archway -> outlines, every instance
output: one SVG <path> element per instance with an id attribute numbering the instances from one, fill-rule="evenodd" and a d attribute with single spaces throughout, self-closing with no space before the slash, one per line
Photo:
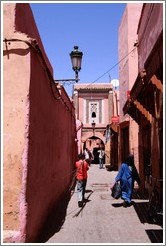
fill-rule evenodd
<path id="1" fill-rule="evenodd" d="M 97 137 L 93 136 L 89 138 L 84 142 L 83 149 L 84 150 L 86 148 L 88 148 L 91 152 L 93 156 L 93 159 L 91 163 L 94 164 L 98 164 L 99 162 L 99 155 L 98 151 L 101 147 L 102 148 L 105 150 L 105 145 L 103 141 L 101 141 L 103 140 Z M 104 162 L 105 164 L 105 159 Z"/>

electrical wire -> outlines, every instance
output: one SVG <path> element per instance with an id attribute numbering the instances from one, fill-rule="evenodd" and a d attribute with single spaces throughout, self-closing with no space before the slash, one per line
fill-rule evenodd
<path id="1" fill-rule="evenodd" d="M 87 88 L 91 85 L 97 81 L 109 72 L 114 68 L 125 59 L 133 52 L 135 52 L 133 51 L 137 48 L 135 46 L 130 52 L 119 61 L 115 64 L 109 69 L 96 79 L 92 82 L 88 84 L 85 88 Z M 74 83 L 72 82 L 68 82 L 66 83 L 67 82 L 63 83 L 63 86 L 72 85 L 70 84 L 75 84 L 75 81 Z"/>
<path id="2" fill-rule="evenodd" d="M 126 58 L 133 52 L 135 52 L 133 51 L 137 48 L 135 46 L 130 52 L 119 61 L 109 69 L 96 79 L 91 83 L 88 84 L 85 88 L 86 88 L 97 81 L 109 72 L 114 68 Z"/>

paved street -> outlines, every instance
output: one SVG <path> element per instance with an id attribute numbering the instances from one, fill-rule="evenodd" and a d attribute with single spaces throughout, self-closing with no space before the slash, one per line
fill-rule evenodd
<path id="1" fill-rule="evenodd" d="M 122 205 L 122 199 L 116 200 L 111 197 L 110 188 L 114 182 L 114 178 L 117 172 L 113 171 L 108 171 L 105 169 L 99 169 L 98 165 L 92 165 L 89 171 L 89 175 L 86 190 L 86 197 L 88 200 L 82 208 L 78 208 L 76 189 L 74 192 L 68 204 L 66 213 L 65 220 L 59 231 L 52 236 L 46 243 L 107 243 L 111 244 L 118 243 L 149 243 L 162 242 L 162 228 L 158 222 L 154 223 L 148 221 L 146 211 L 147 201 L 134 193 L 132 205 L 131 207 L 124 208 Z"/>

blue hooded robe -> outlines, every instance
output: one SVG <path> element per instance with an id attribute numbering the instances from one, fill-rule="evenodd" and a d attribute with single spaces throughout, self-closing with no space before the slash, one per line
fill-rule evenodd
<path id="1" fill-rule="evenodd" d="M 122 163 L 122 164 L 117 175 L 115 179 L 116 183 L 118 181 L 120 181 L 122 193 L 121 198 L 129 203 L 131 203 L 132 194 L 134 186 L 134 183 L 135 179 L 138 183 L 140 182 L 139 177 L 139 176 L 135 167 L 136 166 L 129 166 L 128 164 L 124 163 Z"/>

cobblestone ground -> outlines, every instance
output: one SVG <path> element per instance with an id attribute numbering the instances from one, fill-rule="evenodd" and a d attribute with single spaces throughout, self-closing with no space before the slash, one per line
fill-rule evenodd
<path id="1" fill-rule="evenodd" d="M 82 208 L 78 208 L 76 188 L 68 204 L 66 214 L 65 220 L 59 231 L 52 236 L 46 243 L 85 243 L 104 243 L 112 244 L 117 243 L 140 243 L 144 244 L 155 243 L 162 243 L 163 237 L 163 229 L 160 223 L 148 222 L 146 209 L 148 201 L 135 194 L 133 198 L 132 206 L 125 208 L 122 205 L 122 200 L 120 199 L 116 200 L 111 197 L 110 187 L 113 185 L 115 176 L 118 173 L 114 171 L 107 171 L 105 168 L 100 170 L 98 165 L 93 164 L 90 167 L 88 180 L 86 190 L 86 195 L 87 201 Z"/>

